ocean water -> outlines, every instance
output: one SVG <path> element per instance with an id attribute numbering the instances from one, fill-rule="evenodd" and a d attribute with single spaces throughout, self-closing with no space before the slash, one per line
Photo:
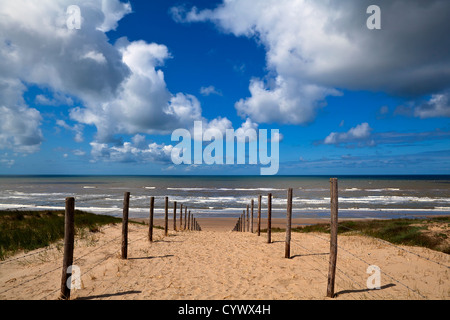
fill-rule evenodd
<path id="1" fill-rule="evenodd" d="M 256 215 L 258 195 L 262 195 L 262 213 L 264 217 L 267 212 L 267 194 L 272 193 L 272 217 L 284 217 L 286 210 L 286 202 L 287 188 L 293 188 L 293 217 L 327 218 L 330 213 L 330 189 L 329 176 L 144 176 L 0 176 L 0 210 L 64 209 L 65 197 L 75 197 L 76 209 L 121 217 L 124 192 L 131 192 L 129 216 L 133 218 L 149 216 L 149 197 L 155 196 L 155 218 L 164 217 L 164 199 L 167 195 L 170 201 L 169 216 L 173 215 L 173 201 L 186 206 L 198 217 L 238 217 L 250 202 L 254 198 Z M 434 175 L 432 176 L 338 176 L 339 200 L 339 216 L 350 218 L 406 218 L 436 215 L 450 215 L 450 175 Z"/>

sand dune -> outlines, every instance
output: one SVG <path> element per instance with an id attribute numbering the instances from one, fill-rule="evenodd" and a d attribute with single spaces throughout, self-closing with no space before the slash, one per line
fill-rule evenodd
<path id="1" fill-rule="evenodd" d="M 184 231 L 180 232 L 171 231 L 165 238 L 161 229 L 154 229 L 154 243 L 147 242 L 147 226 L 130 224 L 128 260 L 120 260 L 121 225 L 103 227 L 101 232 L 78 238 L 75 245 L 74 262 L 81 270 L 81 289 L 73 290 L 71 299 L 149 299 L 168 300 L 193 299 L 220 300 L 224 299 L 265 300 L 326 299 L 329 243 L 325 234 L 302 234 L 294 233 L 291 248 L 292 259 L 284 259 L 284 233 L 272 233 L 272 244 L 266 243 L 265 233 L 259 237 L 255 234 L 231 232 L 234 222 L 218 222 L 203 220 L 203 232 Z M 413 299 L 450 299 L 449 267 L 450 261 L 449 255 L 418 247 L 393 246 L 371 238 L 355 235 L 339 237 L 336 285 L 337 299 L 390 299 L 394 300 Z M 62 259 L 62 249 L 60 243 L 47 250 L 27 253 L 27 258 L 18 259 L 20 254 L 0 264 L 0 299 L 57 299 L 59 295 Z M 377 265 L 381 270 L 381 290 L 367 290 L 367 280 L 370 275 L 366 273 L 368 265 Z"/>

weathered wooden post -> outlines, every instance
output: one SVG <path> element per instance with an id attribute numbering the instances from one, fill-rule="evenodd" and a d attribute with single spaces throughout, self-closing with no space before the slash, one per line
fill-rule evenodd
<path id="1" fill-rule="evenodd" d="M 293 189 L 289 187 L 288 191 L 287 200 L 287 221 L 286 232 L 285 253 L 285 258 L 290 258 L 290 249 L 291 235 L 292 215 L 292 193 Z"/>
<path id="2" fill-rule="evenodd" d="M 258 216 L 257 221 L 257 235 L 260 236 L 261 224 L 261 207 L 262 197 L 260 194 L 258 197 Z"/>
<path id="3" fill-rule="evenodd" d="M 165 200 L 165 227 L 164 225 L 165 236 L 168 236 L 168 211 L 169 199 L 166 195 Z"/>
<path id="4" fill-rule="evenodd" d="M 243 216 L 242 214 L 243 218 L 243 232 L 247 231 L 246 230 L 246 221 L 245 210 L 243 210 Z"/>
<path id="5" fill-rule="evenodd" d="M 149 224 L 149 233 L 148 231 L 149 241 L 152 242 L 153 240 L 153 228 L 154 210 L 154 202 L 155 198 L 153 197 L 151 197 L 150 200 L 150 207 Z"/>
<path id="6" fill-rule="evenodd" d="M 121 258 L 123 259 L 127 259 L 128 239 L 128 224 L 129 206 L 130 192 L 124 192 L 123 209 L 122 230 L 122 239 Z"/>
<path id="7" fill-rule="evenodd" d="M 254 221 L 253 223 L 254 209 L 254 201 L 252 198 L 251 203 L 251 230 L 250 230 L 252 234 L 253 232 L 253 227 Z"/>
<path id="8" fill-rule="evenodd" d="M 72 196 L 65 199 L 65 211 L 64 234 L 64 249 L 63 262 L 61 284 L 61 288 L 60 299 L 65 300 L 70 299 L 71 285 L 69 287 L 67 283 L 72 274 L 73 255 L 74 247 L 74 216 L 75 200 Z"/>
<path id="9" fill-rule="evenodd" d="M 272 195 L 270 192 L 268 195 L 268 213 L 267 230 L 267 243 L 271 243 L 271 218 L 272 200 Z"/>
<path id="10" fill-rule="evenodd" d="M 187 205 L 185 208 L 185 215 L 184 226 L 184 230 L 186 230 L 187 226 Z"/>
<path id="11" fill-rule="evenodd" d="M 338 183 L 337 178 L 330 178 L 330 194 L 331 210 L 330 233 L 330 255 L 329 270 L 327 288 L 327 297 L 334 298 L 335 277 L 337 256 L 337 243 L 338 221 Z"/>
<path id="12" fill-rule="evenodd" d="M 245 231 L 249 232 L 250 231 L 250 227 L 249 214 L 249 206 L 247 203 L 246 208 L 246 212 L 247 226 L 247 230 Z"/>
<path id="13" fill-rule="evenodd" d="M 177 201 L 174 201 L 173 217 L 173 230 L 175 231 L 177 230 L 176 225 L 176 213 L 177 205 Z"/>
<path id="14" fill-rule="evenodd" d="M 183 208 L 183 204 L 181 204 L 180 207 L 180 220 L 179 218 L 180 225 L 180 230 L 179 228 L 180 232 L 182 229 L 182 220 Z"/>
<path id="15" fill-rule="evenodd" d="M 188 226 L 187 228 L 190 232 L 191 228 L 191 223 L 190 225 L 191 219 L 191 212 L 189 209 L 188 214 Z"/>

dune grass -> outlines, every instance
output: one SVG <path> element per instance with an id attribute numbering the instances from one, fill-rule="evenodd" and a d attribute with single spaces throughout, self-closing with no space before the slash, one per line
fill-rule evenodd
<path id="1" fill-rule="evenodd" d="M 343 221 L 338 223 L 338 234 L 342 235 L 361 234 L 381 239 L 394 244 L 425 247 L 434 250 L 450 254 L 450 216 L 438 217 L 426 219 L 397 219 L 375 220 L 355 220 Z M 303 226 L 292 228 L 292 232 L 306 233 L 313 232 L 330 233 L 330 223 L 322 223 L 311 225 Z M 276 233 L 285 232 L 285 228 L 272 227 L 272 233 Z M 262 229 L 261 232 L 266 233 L 268 229 Z"/>
<path id="2" fill-rule="evenodd" d="M 343 221 L 338 224 L 338 234 L 344 235 L 356 233 L 382 239 L 391 243 L 395 244 L 415 246 L 420 246 L 450 254 L 450 247 L 448 237 L 450 226 L 450 217 L 438 217 L 427 219 L 401 219 L 379 220 L 365 220 Z M 319 232 L 330 233 L 330 224 L 318 224 L 308 226 L 298 227 L 291 230 L 294 232 Z"/>
<path id="3" fill-rule="evenodd" d="M 0 211 L 0 261 L 20 250 L 28 251 L 47 246 L 64 237 L 64 211 Z M 94 214 L 77 210 L 75 210 L 75 227 L 76 233 L 86 230 L 93 232 L 97 232 L 101 226 L 113 223 L 120 223 L 121 219 L 110 216 Z"/>

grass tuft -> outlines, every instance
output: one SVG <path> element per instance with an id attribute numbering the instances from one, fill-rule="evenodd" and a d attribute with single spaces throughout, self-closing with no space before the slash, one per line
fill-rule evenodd
<path id="1" fill-rule="evenodd" d="M 8 256 L 13 254 L 21 250 L 28 251 L 47 246 L 64 237 L 64 211 L 0 211 L 0 260 L 4 260 Z M 122 219 L 104 215 L 100 215 L 84 212 L 79 210 L 75 210 L 75 231 L 76 233 L 86 229 L 92 232 L 98 232 L 100 227 L 103 225 L 114 223 L 120 223 Z"/>

